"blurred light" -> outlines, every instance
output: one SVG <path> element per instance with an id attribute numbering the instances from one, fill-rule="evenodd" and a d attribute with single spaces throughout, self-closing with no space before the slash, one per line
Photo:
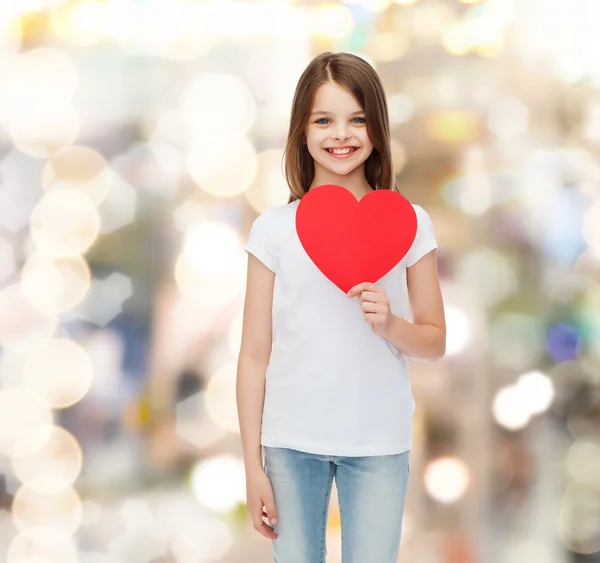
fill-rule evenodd
<path id="1" fill-rule="evenodd" d="M 194 225 L 202 222 L 211 220 L 210 207 L 191 200 L 186 200 L 173 210 L 173 218 L 176 228 L 180 231 L 185 232 L 194 227 Z"/>
<path id="2" fill-rule="evenodd" d="M 23 351 L 33 349 L 52 336 L 57 328 L 58 324 L 58 316 L 45 314 L 32 306 L 23 293 L 21 285 L 17 283 L 0 290 L 0 345 L 14 351 Z"/>
<path id="3" fill-rule="evenodd" d="M 48 425 L 53 423 L 53 414 L 48 404 L 37 394 L 26 388 L 14 386 L 0 389 L 0 452 L 10 457 L 13 453 L 14 447 L 29 429 L 38 425 Z"/>
<path id="4" fill-rule="evenodd" d="M 113 179 L 113 173 L 103 156 L 98 152 L 90 147 L 79 145 L 73 145 L 48 161 L 44 168 L 42 175 L 42 186 L 45 191 L 56 188 L 65 188 L 80 191 L 89 197 L 94 204 L 98 205 L 107 198 Z"/>
<path id="5" fill-rule="evenodd" d="M 110 14 L 108 3 L 98 0 L 80 0 L 76 2 L 69 1 L 65 5 L 52 9 L 50 16 L 50 23 L 55 33 L 62 38 L 72 43 L 83 46 L 89 46 L 98 43 L 107 37 Z"/>
<path id="6" fill-rule="evenodd" d="M 6 563 L 78 563 L 80 560 L 74 544 L 67 538 L 54 535 L 52 528 L 39 528 L 26 529 L 14 537 L 10 543 L 6 555 Z"/>
<path id="7" fill-rule="evenodd" d="M 23 366 L 23 378 L 24 384 L 44 398 L 52 408 L 59 409 L 71 406 L 81 400 L 87 393 L 91 387 L 93 376 L 93 366 L 89 356 L 82 346 L 71 340 L 64 338 L 54 338 L 47 341 L 29 355 Z"/>
<path id="8" fill-rule="evenodd" d="M 228 347 L 230 352 L 233 357 L 237 359 L 240 351 L 242 337 L 243 319 L 243 310 L 241 310 L 234 318 L 229 328 L 228 333 Z"/>
<path id="9" fill-rule="evenodd" d="M 555 393 L 554 386 L 550 378 L 544 373 L 537 371 L 532 371 L 524 374 L 519 377 L 517 384 L 522 394 L 526 399 L 529 411 L 533 414 L 539 414 L 544 412 L 551 406 Z"/>
<path id="10" fill-rule="evenodd" d="M 85 499 L 82 504 L 82 526 L 93 526 L 101 522 L 103 514 L 103 506 L 98 503 L 94 501 L 89 499 Z"/>
<path id="11" fill-rule="evenodd" d="M 600 261 L 600 198 L 591 205 L 583 215 L 582 228 L 582 234 L 592 253 Z"/>
<path id="12" fill-rule="evenodd" d="M 62 110 L 61 117 L 73 119 L 74 112 L 68 106 L 73 100 L 77 90 L 79 80 L 76 66 L 67 54 L 57 49 L 49 47 L 39 47 L 11 57 L 3 61 L 2 67 L 3 75 L 3 86 L 0 90 L 0 119 L 12 124 L 16 137 L 20 138 L 33 128 L 37 120 L 50 119 L 51 114 L 55 113 L 58 119 L 57 111 Z M 46 127 L 38 132 L 50 138 L 56 132 Z M 58 122 L 59 132 L 62 125 Z"/>
<path id="13" fill-rule="evenodd" d="M 90 287 L 91 275 L 87 262 L 81 256 L 67 257 L 56 257 L 37 250 L 27 260 L 22 270 L 21 281 L 23 294 L 34 307 L 47 314 L 55 314 L 66 311 L 75 307 L 83 300 Z"/>
<path id="14" fill-rule="evenodd" d="M 600 485 L 600 443 L 591 437 L 584 437 L 576 440 L 570 447 L 567 455 L 566 462 L 567 470 L 572 479 L 578 482 L 586 484 L 592 488 L 597 489 Z"/>
<path id="15" fill-rule="evenodd" d="M 243 81 L 235 76 L 221 73 L 202 73 L 191 82 L 179 99 L 179 107 L 183 114 L 184 123 L 198 136 L 210 141 L 219 148 L 229 167 L 233 167 L 232 162 L 239 164 L 231 150 L 230 139 L 226 138 L 222 140 L 213 136 L 216 130 L 225 137 L 243 137 L 250 129 L 255 122 L 256 114 L 256 104 L 251 91 Z M 211 155 L 207 153 L 208 163 Z"/>
<path id="16" fill-rule="evenodd" d="M 184 563 L 188 562 L 215 561 L 222 560 L 234 544 L 234 538 L 227 525 L 223 522 L 214 518 L 197 518 L 193 523 L 181 522 L 175 531 L 171 543 L 171 549 L 178 562 Z"/>
<path id="17" fill-rule="evenodd" d="M 217 39 L 209 30 L 205 31 L 207 24 L 206 18 L 209 11 L 207 6 L 200 3 L 188 1 L 158 0 L 144 6 L 144 17 L 130 22 L 129 31 L 123 34 L 122 29 L 113 29 L 120 43 L 129 49 L 133 48 L 137 51 L 141 51 L 148 55 L 157 56 L 173 61 L 181 62 L 194 60 L 206 53 L 216 45 Z M 117 14 L 117 3 L 113 1 L 113 22 Z M 213 9 L 219 9 L 219 4 L 212 4 Z"/>
<path id="18" fill-rule="evenodd" d="M 482 56 L 497 56 L 502 51 L 505 41 L 505 34 L 504 29 L 511 20 L 515 17 L 514 10 L 508 2 L 494 2 L 490 1 L 474 7 L 463 14 L 460 21 L 447 26 L 444 32 L 442 43 L 449 53 L 457 55 L 462 55 L 472 51 Z"/>
<path id="19" fill-rule="evenodd" d="M 392 160 L 393 172 L 396 174 L 400 173 L 404 168 L 407 161 L 407 157 L 406 150 L 403 144 L 398 140 L 394 137 L 390 137 L 390 142 L 391 154 Z"/>
<path id="20" fill-rule="evenodd" d="M 597 493 L 597 488 L 579 482 L 575 482 L 568 485 L 563 499 L 563 503 L 557 517 L 556 526 L 556 531 L 559 538 L 570 551 L 581 554 L 590 554 L 598 552 L 598 530 L 600 530 L 600 499 Z"/>
<path id="21" fill-rule="evenodd" d="M 445 313 L 447 328 L 446 355 L 453 355 L 463 352 L 466 348 L 471 338 L 471 330 L 468 316 L 464 310 L 451 306 L 445 306 Z"/>
<path id="22" fill-rule="evenodd" d="M 176 408 L 176 426 L 175 430 L 178 436 L 201 449 L 207 448 L 231 434 L 218 426 L 210 419 L 206 415 L 206 395 L 204 391 L 201 391 L 177 403 Z"/>
<path id="23" fill-rule="evenodd" d="M 494 305 L 517 290 L 518 281 L 516 273 L 511 263 L 506 256 L 495 250 L 488 248 L 470 252 L 460 259 L 456 267 L 456 278 L 458 282 L 474 290 L 481 303 L 487 306 Z"/>
<path id="24" fill-rule="evenodd" d="M 427 492 L 434 500 L 444 504 L 451 504 L 461 499 L 464 495 L 470 483 L 470 473 L 465 463 L 460 459 L 453 457 L 442 457 L 429 462 L 425 468 L 424 473 L 424 481 Z"/>
<path id="25" fill-rule="evenodd" d="M 239 422 L 237 414 L 236 397 L 237 361 L 226 365 L 217 371 L 211 376 L 206 385 L 205 397 L 207 413 L 217 426 L 231 432 L 239 432 Z"/>
<path id="26" fill-rule="evenodd" d="M 549 563 L 552 561 L 551 554 L 547 547 L 540 543 L 532 539 L 522 538 L 523 539 L 511 540 L 508 544 L 502 559 L 502 563 L 511 563 L 540 562 Z"/>
<path id="27" fill-rule="evenodd" d="M 81 472 L 83 459 L 81 448 L 73 435 L 59 426 L 37 425 L 22 433 L 15 444 L 11 461 L 15 476 L 23 483 L 28 484 L 31 490 L 39 493 L 52 494 L 63 490 L 73 484 Z"/>
<path id="28" fill-rule="evenodd" d="M 34 158 L 44 159 L 52 156 L 64 150 L 75 141 L 79 133 L 80 123 L 79 118 L 74 109 L 68 107 L 41 114 L 37 111 L 33 111 L 26 117 L 22 116 L 9 121 L 9 130 L 15 147 L 24 153 Z"/>
<path id="29" fill-rule="evenodd" d="M 405 6 L 412 5 L 416 4 L 419 0 L 393 0 L 393 3 L 399 5 Z"/>
<path id="30" fill-rule="evenodd" d="M 94 279 L 86 298 L 78 308 L 71 312 L 74 317 L 83 319 L 93 323 L 99 326 L 105 326 L 119 315 L 123 309 L 123 303 L 133 295 L 133 286 L 130 278 L 114 271 L 112 274 L 103 280 Z"/>
<path id="31" fill-rule="evenodd" d="M 531 411 L 529 407 L 527 399 L 524 395 L 521 388 L 516 385 L 509 385 L 498 390 L 494 399 L 492 409 L 494 418 L 498 424 L 509 430 L 518 430 L 523 428 L 529 423 L 531 416 Z"/>
<path id="32" fill-rule="evenodd" d="M 401 58 L 407 53 L 410 44 L 407 36 L 401 34 L 397 31 L 392 32 L 383 32 L 377 33 L 366 47 L 367 51 L 373 59 L 378 62 L 392 62 Z"/>
<path id="33" fill-rule="evenodd" d="M 238 234 L 226 224 L 215 221 L 204 221 L 191 227 L 186 234 L 183 251 L 189 264 L 201 275 L 212 277 L 223 276 L 239 253 L 240 241 Z"/>
<path id="34" fill-rule="evenodd" d="M 248 189 L 244 192 L 244 196 L 254 210 L 260 213 L 266 209 L 275 206 L 286 204 L 288 200 L 290 191 L 283 173 L 283 148 L 271 149 L 260 152 L 257 157 L 258 167 L 258 171 L 254 180 Z"/>
<path id="35" fill-rule="evenodd" d="M 214 133 L 196 137 L 189 151 L 187 162 L 188 172 L 196 184 L 205 192 L 215 197 L 230 198 L 238 195 L 247 189 L 255 181 L 258 170 L 258 163 L 256 151 L 250 140 L 245 137 L 234 135 L 222 131 L 215 137 Z"/>
<path id="36" fill-rule="evenodd" d="M 600 103 L 594 102 L 588 106 L 584 127 L 584 133 L 585 137 L 594 143 L 600 142 Z"/>
<path id="37" fill-rule="evenodd" d="M 529 118 L 529 110 L 521 101 L 511 96 L 507 96 L 497 100 L 490 106 L 487 124 L 489 129 L 501 138 L 506 140 L 517 136 L 526 132 L 528 128 Z"/>
<path id="38" fill-rule="evenodd" d="M 56 189 L 48 192 L 42 197 L 32 212 L 30 228 L 32 237 L 37 247 L 55 256 L 74 256 L 86 252 L 98 236 L 100 225 L 100 217 L 96 208 L 88 197 L 76 191 L 69 189 Z"/>
<path id="39" fill-rule="evenodd" d="M 76 491 L 70 487 L 53 494 L 39 493 L 28 484 L 23 484 L 14 496 L 12 507 L 13 520 L 18 530 L 23 531 L 35 527 L 52 528 L 56 536 L 64 538 L 73 535 L 81 523 L 81 501 Z"/>
<path id="40" fill-rule="evenodd" d="M 464 110 L 442 110 L 430 112 L 426 117 L 425 122 L 426 130 L 432 139 L 447 143 L 463 143 L 475 139 L 479 136 L 479 119 L 471 112 Z"/>
<path id="41" fill-rule="evenodd" d="M 163 142 L 153 141 L 148 143 L 138 142 L 131 145 L 126 152 L 114 158 L 111 163 L 115 170 L 132 185 L 164 199 L 171 199 L 175 197 L 180 183 L 183 170 L 183 158 L 176 146 Z"/>
<path id="42" fill-rule="evenodd" d="M 310 7 L 309 12 L 309 29 L 307 30 L 310 35 L 317 37 L 323 37 L 329 39 L 345 39 L 350 35 L 354 28 L 354 20 L 352 14 L 348 8 L 343 5 L 332 3 L 326 1 Z M 347 3 L 355 3 L 360 4 L 366 8 L 379 11 L 389 4 L 389 0 L 353 0 Z"/>
<path id="43" fill-rule="evenodd" d="M 413 9 L 411 15 L 411 22 L 412 32 L 419 44 L 426 45 L 438 45 L 441 37 L 445 29 L 456 21 L 457 16 L 454 8 L 442 1 L 434 1 L 422 2 Z"/>
<path id="44" fill-rule="evenodd" d="M 229 261 L 227 268 L 227 272 L 217 276 L 210 276 L 201 274 L 190 261 L 189 253 L 182 253 L 177 260 L 175 267 L 175 279 L 178 287 L 184 296 L 194 303 L 213 308 L 221 306 L 235 298 L 243 290 L 247 260 L 247 256 L 245 252 L 241 251 L 236 254 L 235 258 Z"/>
<path id="45" fill-rule="evenodd" d="M 549 356 L 557 362 L 561 362 L 574 359 L 579 355 L 580 347 L 580 336 L 576 328 L 566 323 L 560 323 L 549 327 L 546 338 L 546 348 Z"/>
<path id="46" fill-rule="evenodd" d="M 409 121 L 413 117 L 415 110 L 415 104 L 411 97 L 404 93 L 396 93 L 388 97 L 389 120 L 392 125 L 398 125 Z"/>
<path id="47" fill-rule="evenodd" d="M 217 456 L 198 462 L 191 471 L 191 484 L 194 495 L 201 504 L 216 512 L 229 512 L 246 501 L 246 495 L 244 465 L 239 459 L 228 455 Z"/>
<path id="48" fill-rule="evenodd" d="M 493 321 L 490 331 L 491 357 L 493 362 L 496 366 L 518 370 L 526 369 L 535 364 L 544 353 L 544 323 L 539 317 L 520 313 L 505 313 L 500 315 Z"/>
<path id="49" fill-rule="evenodd" d="M 17 53 L 21 47 L 23 36 L 21 22 L 17 19 L 12 19 L 6 14 L 2 13 L 2 7 L 0 7 L 0 69 L 2 66 L 2 59 L 3 57 Z"/>
<path id="50" fill-rule="evenodd" d="M 130 224 L 135 220 L 137 199 L 137 195 L 135 189 L 118 175 L 115 174 L 113 183 L 107 197 L 98 208 L 101 219 L 101 234 L 107 234 L 112 233 Z"/>
<path id="51" fill-rule="evenodd" d="M 9 242 L 2 238 L 0 238 L 0 282 L 3 281 L 16 271 L 16 267 L 13 246 Z"/>

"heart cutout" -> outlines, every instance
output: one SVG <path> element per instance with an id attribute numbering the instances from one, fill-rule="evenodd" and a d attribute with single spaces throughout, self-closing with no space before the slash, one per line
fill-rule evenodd
<path id="1" fill-rule="evenodd" d="M 313 262 L 324 275 L 345 293 L 359 283 L 367 281 L 374 283 L 380 279 L 402 260 L 412 245 L 417 232 L 417 218 L 413 206 L 402 194 L 389 190 L 375 190 L 358 200 L 350 191 L 342 186 L 327 184 L 311 188 L 302 198 L 298 206 L 295 221 L 297 234 L 304 249 Z"/>

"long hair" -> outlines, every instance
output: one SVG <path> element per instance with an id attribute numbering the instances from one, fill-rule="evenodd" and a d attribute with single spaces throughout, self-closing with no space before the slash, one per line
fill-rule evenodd
<path id="1" fill-rule="evenodd" d="M 314 162 L 304 141 L 306 128 L 316 91 L 321 85 L 329 81 L 333 81 L 345 88 L 352 94 L 365 113 L 368 134 L 374 149 L 364 164 L 365 179 L 373 189 L 387 189 L 400 192 L 394 175 L 391 153 L 389 119 L 387 104 L 384 89 L 380 79 L 373 67 L 363 59 L 355 55 L 343 52 L 339 53 L 324 52 L 313 59 L 303 72 L 297 84 L 293 99 L 287 143 L 284 151 L 285 167 L 285 177 L 290 188 L 289 203 L 302 198 L 307 192 L 314 177 Z"/>

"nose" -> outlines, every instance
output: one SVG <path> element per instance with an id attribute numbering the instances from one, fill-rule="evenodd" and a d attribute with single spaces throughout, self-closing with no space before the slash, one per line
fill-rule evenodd
<path id="1" fill-rule="evenodd" d="M 333 137 L 336 141 L 344 141 L 348 139 L 349 137 L 349 135 L 347 131 L 346 131 L 340 130 L 342 131 L 338 131 Z"/>

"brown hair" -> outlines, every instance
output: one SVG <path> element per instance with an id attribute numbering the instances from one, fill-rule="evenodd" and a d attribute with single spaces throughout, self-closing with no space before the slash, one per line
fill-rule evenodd
<path id="1" fill-rule="evenodd" d="M 290 188 L 289 203 L 302 198 L 307 192 L 314 177 L 314 162 L 304 142 L 306 127 L 316 91 L 324 82 L 333 81 L 345 88 L 353 95 L 365 113 L 368 134 L 373 146 L 373 151 L 364 164 L 364 170 L 367 181 L 373 189 L 390 189 L 400 193 L 394 174 L 391 155 L 388 111 L 384 89 L 380 79 L 373 67 L 363 59 L 355 55 L 343 52 L 339 53 L 324 52 L 313 59 L 303 72 L 297 84 L 293 99 L 287 143 L 284 151 L 285 165 L 285 177 Z"/>

